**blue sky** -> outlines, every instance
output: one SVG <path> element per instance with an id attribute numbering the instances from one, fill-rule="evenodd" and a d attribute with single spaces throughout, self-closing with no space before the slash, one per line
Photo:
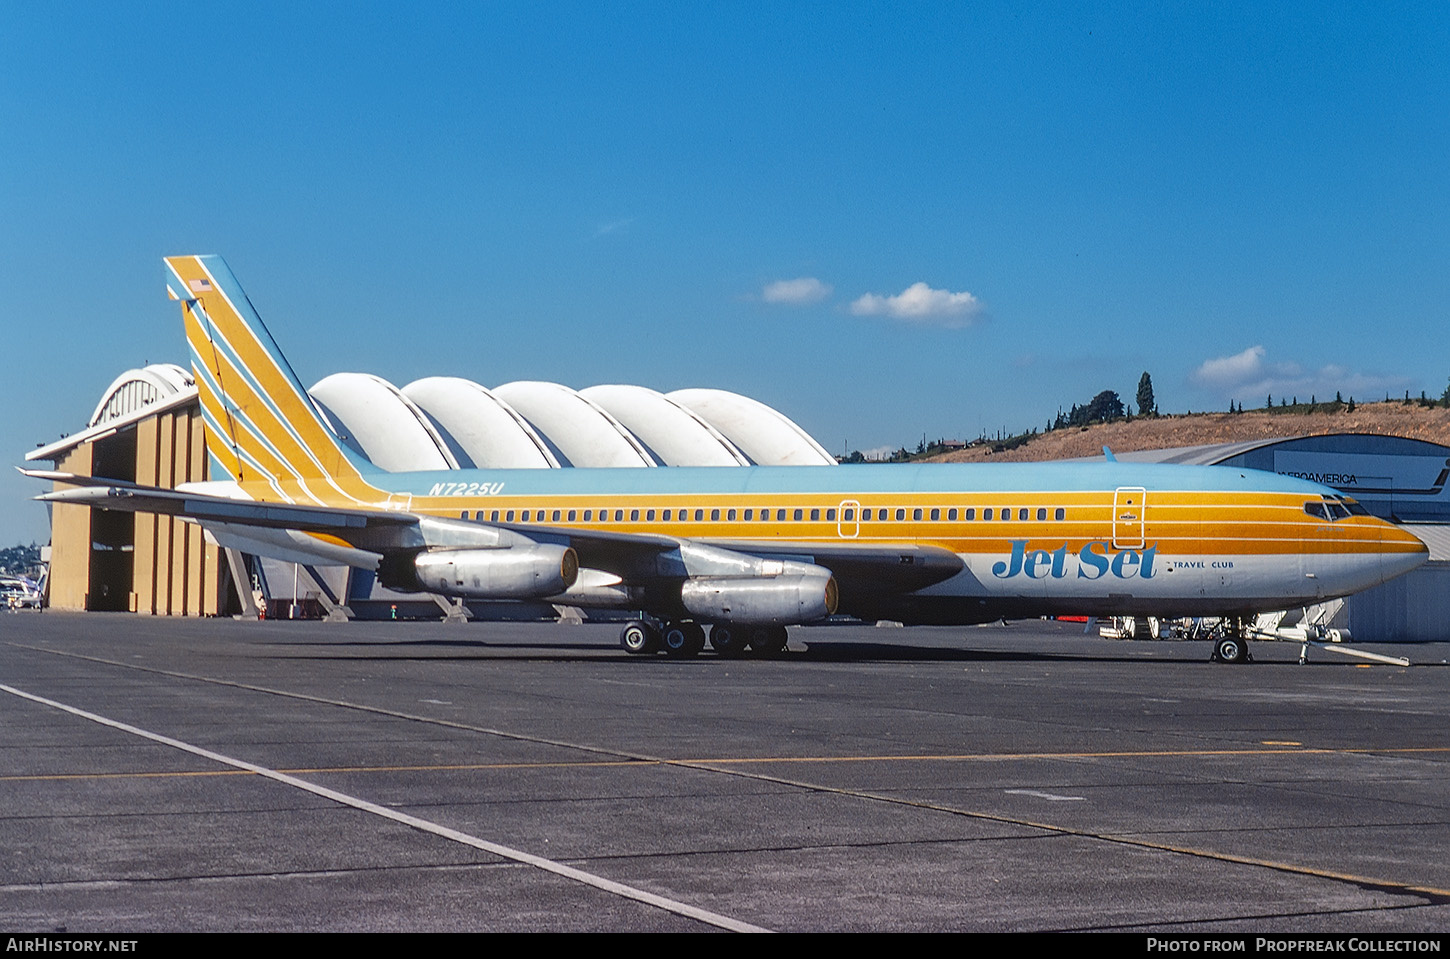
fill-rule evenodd
<path id="1" fill-rule="evenodd" d="M 1148 369 L 1164 410 L 1226 409 L 1230 398 L 1261 406 L 1265 394 L 1442 392 L 1450 375 L 1450 6 L 1442 4 L 756 4 L 752 3 L 170 4 L 0 4 L 0 315 L 7 343 L 0 445 L 17 464 L 27 449 L 83 426 L 104 387 L 127 367 L 185 359 L 178 309 L 164 297 L 160 257 L 174 253 L 222 253 L 307 384 L 339 370 L 370 371 L 401 385 L 426 374 L 465 375 L 490 386 L 517 379 L 735 389 L 784 410 L 834 452 L 1033 427 L 1104 388 L 1130 396 Z M 0 544 L 48 537 L 35 483 L 0 477 Z"/>

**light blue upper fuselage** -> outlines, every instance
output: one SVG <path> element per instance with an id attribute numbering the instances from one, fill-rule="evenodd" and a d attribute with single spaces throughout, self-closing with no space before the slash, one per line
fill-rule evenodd
<path id="1" fill-rule="evenodd" d="M 457 495 L 459 485 L 486 484 L 499 495 L 588 495 L 837 494 L 844 495 L 907 492 L 951 493 L 1068 492 L 1140 487 L 1153 491 L 1270 492 L 1335 495 L 1333 490 L 1305 480 L 1243 468 L 1105 462 L 1101 463 L 925 464 L 873 464 L 832 467 L 738 467 L 578 468 L 516 470 L 467 470 L 388 473 L 374 470 L 366 474 L 368 481 L 386 490 L 418 496 Z M 441 485 L 451 492 L 436 492 Z"/>

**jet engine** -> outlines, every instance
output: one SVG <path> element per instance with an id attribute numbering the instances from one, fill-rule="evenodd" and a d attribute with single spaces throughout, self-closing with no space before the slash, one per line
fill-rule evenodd
<path id="1" fill-rule="evenodd" d="M 815 621 L 833 614 L 837 606 L 838 590 L 835 580 L 826 570 L 768 577 L 736 578 L 694 577 L 681 586 L 681 603 L 692 615 L 704 621 L 719 621 L 757 625 L 792 625 Z"/>
<path id="2" fill-rule="evenodd" d="M 579 571 L 578 559 L 572 548 L 549 544 L 535 544 L 493 549 L 433 549 L 416 554 L 410 563 L 385 561 L 380 568 L 380 580 L 387 588 L 431 592 L 453 597 L 484 599 L 535 599 L 563 593 L 576 582 Z"/>

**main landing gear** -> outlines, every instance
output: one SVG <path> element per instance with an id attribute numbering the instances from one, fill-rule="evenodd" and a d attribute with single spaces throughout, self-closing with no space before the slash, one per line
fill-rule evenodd
<path id="1" fill-rule="evenodd" d="M 1214 645 L 1211 659 L 1218 662 L 1231 663 L 1242 663 L 1252 661 L 1246 638 L 1243 620 L 1234 616 L 1223 621 L 1221 625 L 1222 633 L 1214 639 Z"/>
<path id="2" fill-rule="evenodd" d="M 701 652 L 705 646 L 706 636 L 703 626 L 694 622 L 670 622 L 659 624 L 649 620 L 634 620 L 624 625 L 620 635 L 621 646 L 627 652 L 638 655 L 653 654 L 662 650 L 672 657 L 692 657 Z M 752 651 L 756 656 L 775 656 L 785 651 L 788 643 L 788 629 L 783 626 L 751 626 L 729 623 L 717 623 L 710 628 L 709 644 L 719 658 L 739 658 Z"/>

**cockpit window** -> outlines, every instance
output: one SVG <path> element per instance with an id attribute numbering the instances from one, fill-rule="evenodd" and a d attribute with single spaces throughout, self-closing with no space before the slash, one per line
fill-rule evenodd
<path id="1" fill-rule="evenodd" d="M 1332 520 L 1344 519 L 1349 517 L 1350 512 L 1346 506 L 1339 502 L 1332 502 L 1327 504 Z"/>
<path id="2" fill-rule="evenodd" d="M 1329 517 L 1325 510 L 1325 504 L 1321 501 L 1311 501 L 1304 504 L 1304 511 L 1310 516 L 1319 520 L 1328 521 Z"/>

